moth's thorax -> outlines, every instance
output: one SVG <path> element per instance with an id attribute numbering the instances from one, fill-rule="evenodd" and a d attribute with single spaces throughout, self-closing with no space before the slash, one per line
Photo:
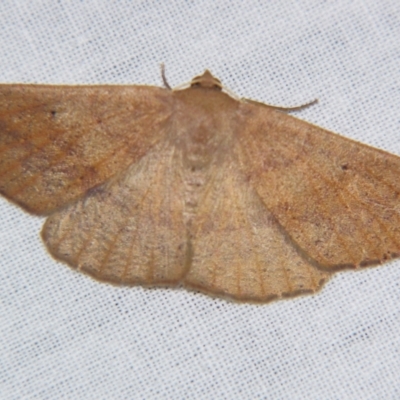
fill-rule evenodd
<path id="1" fill-rule="evenodd" d="M 196 217 L 199 205 L 210 182 L 229 152 L 237 127 L 236 123 L 238 102 L 216 88 L 192 87 L 191 88 L 173 93 L 174 97 L 175 111 L 172 131 L 175 135 L 172 139 L 176 148 L 179 160 L 182 165 L 183 178 L 185 187 L 184 201 L 185 205 L 184 222 L 189 233 L 192 231 L 192 225 Z"/>
<path id="2" fill-rule="evenodd" d="M 178 147 L 182 152 L 183 161 L 186 167 L 197 169 L 206 168 L 216 159 L 221 152 L 224 146 L 228 146 L 235 132 L 236 126 L 236 111 L 240 103 L 230 97 L 226 94 L 217 89 L 200 87 L 190 87 L 189 89 L 174 92 L 176 114 L 173 122 L 176 135 L 175 142 Z"/>

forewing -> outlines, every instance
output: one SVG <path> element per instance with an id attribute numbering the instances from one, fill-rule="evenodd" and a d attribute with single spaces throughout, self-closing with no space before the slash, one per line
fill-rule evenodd
<path id="1" fill-rule="evenodd" d="M 374 264 L 400 255 L 400 158 L 396 156 L 343 137 L 280 112 L 264 107 L 243 103 L 242 110 L 246 122 L 238 132 L 236 151 L 242 173 L 247 177 L 249 184 L 259 195 L 265 208 L 274 216 L 294 243 L 321 267 L 327 270 Z"/>
<path id="2" fill-rule="evenodd" d="M 318 290 L 331 275 L 316 268 L 305 258 L 281 228 L 275 217 L 265 207 L 255 191 L 249 186 L 245 176 L 241 174 L 235 161 L 227 159 L 210 180 L 200 200 L 196 216 L 193 222 L 191 243 L 192 263 L 184 281 L 186 286 L 211 294 L 228 297 L 243 301 L 263 302 L 284 296 L 293 296 Z"/>
<path id="3" fill-rule="evenodd" d="M 177 284 L 188 268 L 188 259 L 187 238 L 183 218 L 184 201 L 182 177 L 178 169 L 174 147 L 162 142 L 139 161 L 121 174 L 111 179 L 106 183 L 88 192 L 87 196 L 53 214 L 47 219 L 42 232 L 43 239 L 48 249 L 54 257 L 100 280 L 125 284 L 141 283 L 150 285 L 159 284 Z"/>
<path id="4" fill-rule="evenodd" d="M 138 160 L 165 135 L 165 127 L 171 112 L 170 91 L 150 86 L 54 86 L 32 85 L 0 85 L 0 193 L 34 214 L 46 214 L 79 197 L 89 189 L 101 183 Z"/>

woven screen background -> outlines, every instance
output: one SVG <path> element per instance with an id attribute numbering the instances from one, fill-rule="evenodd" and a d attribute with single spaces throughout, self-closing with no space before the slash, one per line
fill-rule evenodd
<path id="1" fill-rule="evenodd" d="M 121 288 L 99 283 L 56 262 L 45 252 L 39 234 L 44 219 L 30 216 L 1 198 L 0 207 L 0 398 L 5 399 L 212 399 L 400 399 L 400 261 L 359 272 L 343 272 L 331 280 L 319 294 L 260 306 L 235 304 L 182 290 Z M 319 98 L 318 104 L 294 115 L 352 138 L 400 155 L 400 4 L 397 0 L 311 1 L 148 1 L 20 1 L 2 0 L 0 4 L 0 82 L 161 84 L 159 63 L 166 63 L 168 81 L 173 86 L 189 80 L 207 68 L 236 94 L 272 104 L 291 106 Z"/>

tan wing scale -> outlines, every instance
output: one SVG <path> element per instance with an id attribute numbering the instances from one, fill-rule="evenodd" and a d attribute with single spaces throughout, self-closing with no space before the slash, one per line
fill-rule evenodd
<path id="1" fill-rule="evenodd" d="M 209 183 L 201 200 L 193 226 L 191 246 L 193 255 L 191 267 L 185 278 L 185 285 L 203 291 L 244 301 L 264 302 L 276 298 L 317 291 L 328 278 L 330 274 L 317 269 L 300 254 L 277 222 L 275 218 L 265 207 L 256 193 L 250 188 L 243 175 L 239 173 L 235 163 L 227 162 L 218 170 L 216 175 Z"/>
<path id="2" fill-rule="evenodd" d="M 103 182 L 121 170 L 140 159 L 165 133 L 164 127 L 171 113 L 170 92 L 164 89 L 147 86 L 59 86 L 27 85 L 0 85 L 0 192 L 8 198 L 34 214 L 46 214 L 79 197 L 89 189 Z"/>
<path id="3" fill-rule="evenodd" d="M 48 249 L 54 257 L 66 262 L 73 267 L 98 279 L 113 282 L 127 284 L 139 283 L 151 285 L 158 284 L 177 284 L 188 267 L 188 253 L 183 214 L 183 186 L 180 174 L 176 167 L 174 148 L 162 142 L 137 163 L 105 184 L 89 192 L 86 197 L 50 216 L 45 223 L 42 233 L 43 239 Z"/>
<path id="4" fill-rule="evenodd" d="M 400 158 L 382 151 L 343 137 L 269 108 L 243 104 L 243 109 L 248 122 L 238 137 L 236 149 L 240 162 L 240 169 L 247 177 L 249 183 L 295 243 L 323 269 L 335 269 L 375 264 L 400 254 Z"/>

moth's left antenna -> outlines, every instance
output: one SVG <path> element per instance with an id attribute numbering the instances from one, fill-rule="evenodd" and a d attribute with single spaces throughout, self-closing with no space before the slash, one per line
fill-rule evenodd
<path id="1" fill-rule="evenodd" d="M 160 68 L 161 66 L 161 74 L 164 85 L 167 89 L 172 90 L 171 86 L 169 85 L 167 80 L 166 78 L 165 71 L 165 67 L 164 63 L 161 63 Z"/>

